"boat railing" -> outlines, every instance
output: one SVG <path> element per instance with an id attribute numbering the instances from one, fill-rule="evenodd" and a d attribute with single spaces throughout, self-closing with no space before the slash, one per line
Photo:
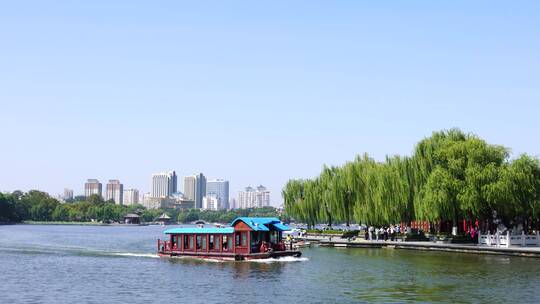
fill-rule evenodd
<path id="1" fill-rule="evenodd" d="M 165 241 L 158 239 L 157 245 L 158 249 L 158 252 L 162 252 L 163 253 L 168 252 L 172 252 L 173 248 L 172 243 L 169 241 Z"/>

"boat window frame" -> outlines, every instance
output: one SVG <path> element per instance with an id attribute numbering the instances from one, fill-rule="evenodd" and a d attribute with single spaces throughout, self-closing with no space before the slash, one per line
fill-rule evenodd
<path id="1" fill-rule="evenodd" d="M 204 234 L 202 235 L 201 236 L 201 251 L 207 251 L 208 249 L 208 239 L 207 241 L 208 235 Z"/>
<path id="2" fill-rule="evenodd" d="M 235 234 L 235 246 L 237 247 L 246 248 L 248 247 L 247 240 L 247 231 L 240 231 Z"/>
<path id="3" fill-rule="evenodd" d="M 215 241 L 216 239 L 214 234 L 209 234 L 208 239 L 208 250 L 210 251 L 214 251 L 215 249 Z"/>
<path id="4" fill-rule="evenodd" d="M 231 241 L 231 235 L 227 234 L 222 234 L 224 235 L 221 235 L 220 247 L 221 251 L 227 252 L 232 251 Z"/>
<path id="5" fill-rule="evenodd" d="M 248 245 L 248 241 L 247 232 L 245 231 L 241 231 L 241 247 L 248 247 L 249 243 Z"/>
<path id="6" fill-rule="evenodd" d="M 195 250 L 198 251 L 202 250 L 201 247 L 202 235 L 198 234 L 197 234 L 195 238 Z"/>
<path id="7" fill-rule="evenodd" d="M 194 235 L 190 234 L 189 236 L 188 234 L 189 240 L 189 245 L 188 249 L 189 251 L 193 251 L 194 249 Z"/>
<path id="8" fill-rule="evenodd" d="M 182 250 L 185 251 L 185 250 L 189 250 L 189 235 L 185 234 L 182 235 L 183 243 L 182 243 L 183 245 Z"/>

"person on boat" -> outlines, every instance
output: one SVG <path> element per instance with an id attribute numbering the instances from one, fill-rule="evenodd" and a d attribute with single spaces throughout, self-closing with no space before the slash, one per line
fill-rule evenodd
<path id="1" fill-rule="evenodd" d="M 292 250 L 293 239 L 291 235 L 287 235 L 286 239 L 286 243 L 289 244 L 290 250 Z"/>
<path id="2" fill-rule="evenodd" d="M 287 241 L 289 245 L 290 250 L 293 250 L 293 239 L 291 235 L 288 235 L 287 237 Z"/>

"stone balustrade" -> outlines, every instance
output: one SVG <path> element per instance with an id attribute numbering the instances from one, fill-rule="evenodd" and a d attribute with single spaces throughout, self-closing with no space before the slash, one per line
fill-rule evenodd
<path id="1" fill-rule="evenodd" d="M 508 232 L 502 234 L 498 233 L 494 234 L 483 234 L 479 233 L 478 238 L 478 245 L 483 246 L 502 247 L 506 247 L 506 248 L 518 246 L 524 247 L 529 246 L 540 246 L 540 237 L 538 232 L 535 234 L 525 234 L 523 231 L 521 235 L 513 235 Z"/>

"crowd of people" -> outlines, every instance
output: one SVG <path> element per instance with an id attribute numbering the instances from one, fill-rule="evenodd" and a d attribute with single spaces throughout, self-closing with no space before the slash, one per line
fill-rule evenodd
<path id="1" fill-rule="evenodd" d="M 401 233 L 401 227 L 398 225 L 391 225 L 389 226 L 375 227 L 371 226 L 367 227 L 365 234 L 365 239 L 368 240 L 373 241 L 373 240 L 377 241 L 382 240 L 386 241 L 390 239 L 392 241 L 396 240 L 396 235 Z"/>

